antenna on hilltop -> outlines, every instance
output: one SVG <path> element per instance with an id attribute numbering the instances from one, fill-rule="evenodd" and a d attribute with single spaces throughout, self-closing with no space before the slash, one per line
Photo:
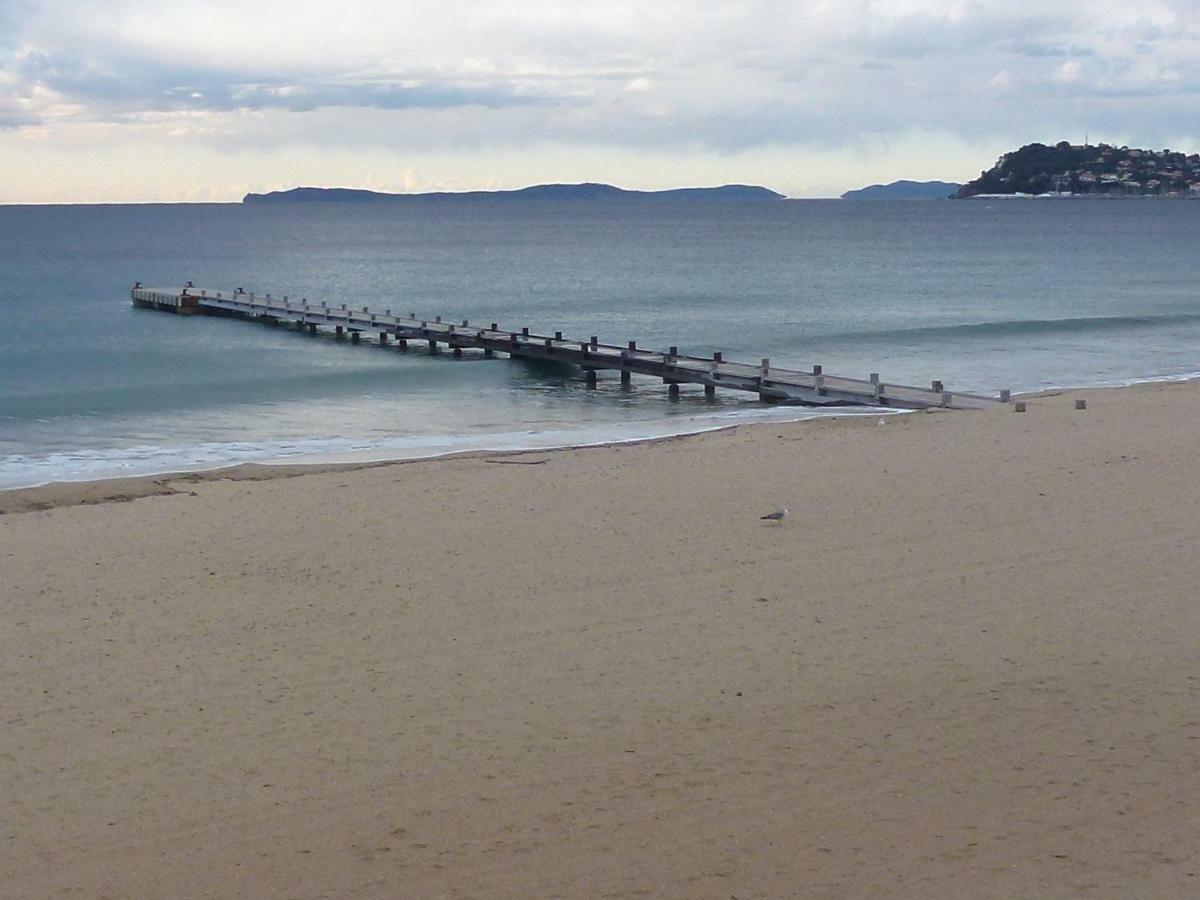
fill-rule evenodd
<path id="1" fill-rule="evenodd" d="M 1085 128 L 1085 145 L 1084 143 L 1085 148 L 1089 146 L 1089 133 L 1087 128 Z"/>

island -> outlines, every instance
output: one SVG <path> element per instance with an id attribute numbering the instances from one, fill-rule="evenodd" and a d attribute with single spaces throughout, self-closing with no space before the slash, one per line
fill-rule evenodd
<path id="1" fill-rule="evenodd" d="M 1033 196 L 1144 196 L 1200 197 L 1200 154 L 1186 154 L 1165 149 L 1161 151 L 1097 144 L 1076 145 L 1063 141 L 1052 146 L 1034 142 L 1002 156 L 994 166 L 960 188 L 954 198 Z"/>
<path id="2" fill-rule="evenodd" d="M 783 195 L 760 186 L 734 184 L 715 187 L 698 187 L 651 191 L 629 190 L 601 183 L 542 184 L 514 190 L 412 193 L 390 193 L 359 189 L 303 187 L 263 194 L 249 193 L 243 199 L 244 204 L 306 202 L 375 202 L 493 200 L 512 201 L 581 201 L 614 200 L 686 201 L 703 200 L 754 202 L 785 200 Z"/>
<path id="3" fill-rule="evenodd" d="M 841 200 L 891 200 L 930 199 L 948 199 L 961 188 L 962 184 L 939 181 L 923 181 L 900 180 L 885 184 L 876 184 L 842 193 Z"/>

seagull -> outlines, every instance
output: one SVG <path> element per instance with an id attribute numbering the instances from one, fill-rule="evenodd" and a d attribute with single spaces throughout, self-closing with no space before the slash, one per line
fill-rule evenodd
<path id="1" fill-rule="evenodd" d="M 759 517 L 763 520 L 782 523 L 790 513 L 787 507 L 781 509 Z"/>

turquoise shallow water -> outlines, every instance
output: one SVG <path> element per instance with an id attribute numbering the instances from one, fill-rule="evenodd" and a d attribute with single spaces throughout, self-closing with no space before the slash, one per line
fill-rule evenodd
<path id="1" fill-rule="evenodd" d="M 610 380 L 588 393 L 578 372 L 505 360 L 454 359 L 309 338 L 244 322 L 137 311 L 127 302 L 130 283 L 232 287 L 531 328 L 655 346 L 802 366 L 818 362 L 839 375 L 880 371 L 885 380 L 922 384 L 935 377 L 960 390 L 1030 389 L 1186 376 L 1200 369 L 1200 202 L 1088 201 L 851 203 L 818 201 L 738 204 L 480 203 L 46 207 L 0 207 L 0 487 L 305 455 L 406 456 L 478 447 L 540 446 L 622 439 L 700 429 L 757 417 L 797 417 L 803 411 L 768 409 L 737 395 L 706 405 L 698 389 L 671 405 L 662 386 L 645 379 L 625 394 Z"/>

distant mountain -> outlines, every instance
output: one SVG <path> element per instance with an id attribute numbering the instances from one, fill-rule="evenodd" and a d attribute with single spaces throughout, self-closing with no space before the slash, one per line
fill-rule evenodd
<path id="1" fill-rule="evenodd" d="M 892 199 L 948 199 L 961 188 L 961 184 L 938 181 L 917 182 L 909 180 L 899 180 L 886 185 L 875 184 L 858 190 L 848 191 L 840 196 L 845 200 Z"/>
<path id="2" fill-rule="evenodd" d="M 957 197 L 1012 195 L 1194 196 L 1200 198 L 1200 154 L 1187 154 L 1167 149 L 1161 151 L 1106 145 L 1075 145 L 1062 141 L 1052 146 L 1039 143 L 1029 144 L 1003 155 L 993 167 L 959 189 Z"/>
<path id="3" fill-rule="evenodd" d="M 249 193 L 243 199 L 243 203 L 332 202 L 390 202 L 416 200 L 454 201 L 468 199 L 491 199 L 512 201 L 641 199 L 646 200 L 710 200 L 733 201 L 769 201 L 783 199 L 783 195 L 759 186 L 732 185 L 652 191 L 628 190 L 605 184 L 585 183 L 581 184 L 542 184 L 515 190 L 397 194 L 358 189 L 302 187 L 264 194 Z"/>

